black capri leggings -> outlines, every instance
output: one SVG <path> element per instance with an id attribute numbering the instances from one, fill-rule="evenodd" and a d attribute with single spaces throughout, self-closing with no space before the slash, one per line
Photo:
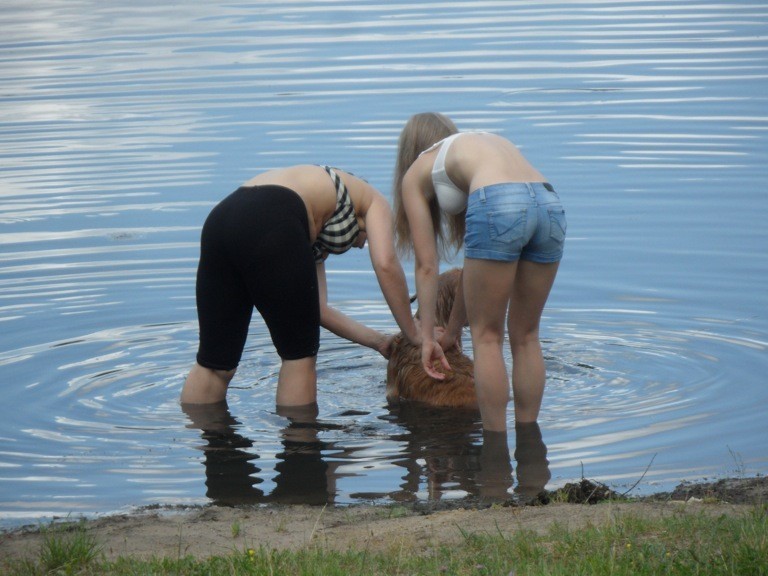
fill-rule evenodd
<path id="1" fill-rule="evenodd" d="M 200 261 L 197 274 L 196 293 L 200 338 L 197 361 L 201 365 L 212 369 L 231 370 L 238 365 L 245 345 L 252 313 L 255 305 L 265 322 L 281 359 L 290 360 L 316 356 L 319 346 L 320 322 L 319 299 L 316 270 L 310 241 L 307 211 L 303 201 L 294 191 L 281 186 L 267 185 L 254 187 L 241 187 L 224 199 L 211 211 L 202 229 Z"/>

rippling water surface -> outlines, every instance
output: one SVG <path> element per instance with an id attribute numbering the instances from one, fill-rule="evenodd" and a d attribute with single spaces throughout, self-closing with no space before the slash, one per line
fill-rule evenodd
<path id="1" fill-rule="evenodd" d="M 637 494 L 669 489 L 682 480 L 768 472 L 766 281 L 768 277 L 768 100 L 768 5 L 764 2 L 575 1 L 313 2 L 196 3 L 43 1 L 3 3 L 0 66 L 0 338 L 0 527 L 66 515 L 96 515 L 151 504 L 291 502 L 350 503 L 496 497 L 589 477 Z M 336 164 L 363 176 L 388 195 L 398 132 L 409 115 L 426 109 L 449 113 L 461 128 L 498 131 L 515 141 L 558 188 L 569 215 L 569 235 L 565 258 L 542 324 L 549 379 L 539 429 L 510 432 L 508 447 L 484 441 L 476 418 L 413 410 L 389 411 L 384 400 L 385 361 L 373 352 L 323 333 L 319 363 L 320 415 L 276 413 L 273 396 L 278 363 L 263 324 L 255 315 L 244 359 L 230 394 L 228 410 L 183 413 L 176 400 L 197 346 L 194 283 L 200 225 L 215 202 L 259 170 L 301 162 Z M 328 262 L 330 299 L 345 312 L 379 329 L 396 331 L 364 252 L 334 258 Z M 405 263 L 412 289 L 412 262 Z"/>

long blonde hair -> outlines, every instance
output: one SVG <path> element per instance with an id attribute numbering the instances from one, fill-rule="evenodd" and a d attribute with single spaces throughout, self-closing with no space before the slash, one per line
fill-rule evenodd
<path id="1" fill-rule="evenodd" d="M 412 239 L 402 200 L 402 182 L 405 174 L 422 152 L 434 144 L 458 131 L 453 121 L 443 114 L 432 112 L 414 114 L 407 122 L 400 134 L 393 183 L 393 193 L 395 217 L 395 229 L 397 250 L 402 255 L 410 255 L 413 251 Z M 427 199 L 440 255 L 444 257 L 446 244 L 450 244 L 457 250 L 462 246 L 465 227 L 465 211 L 447 220 L 448 236 L 447 240 L 441 211 L 434 193 Z"/>

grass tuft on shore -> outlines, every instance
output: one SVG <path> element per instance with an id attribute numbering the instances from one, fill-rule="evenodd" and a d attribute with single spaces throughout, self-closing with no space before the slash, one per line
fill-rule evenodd
<path id="1" fill-rule="evenodd" d="M 233 551 L 230 555 L 199 559 L 190 557 L 142 560 L 122 557 L 114 561 L 106 561 L 83 526 L 68 531 L 51 530 L 36 558 L 0 563 L 6 574 L 35 576 L 47 574 L 108 575 L 123 576 L 139 574 L 174 575 L 242 574 L 247 575 L 286 574 L 329 575 L 433 574 L 437 575 L 570 576 L 577 574 L 604 575 L 687 575 L 691 574 L 768 576 L 768 506 L 760 505 L 743 515 L 720 515 L 683 513 L 652 519 L 629 513 L 618 515 L 608 524 L 575 530 L 555 523 L 545 535 L 523 530 L 512 535 L 463 533 L 462 544 L 415 550 L 397 546 L 388 552 L 354 551 L 340 552 L 314 547 L 295 551 L 273 550 L 256 547 Z"/>

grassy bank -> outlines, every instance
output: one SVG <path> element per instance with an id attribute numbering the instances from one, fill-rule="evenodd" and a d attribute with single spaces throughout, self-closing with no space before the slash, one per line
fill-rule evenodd
<path id="1" fill-rule="evenodd" d="M 233 547 L 228 555 L 199 559 L 190 557 L 142 559 L 121 557 L 107 561 L 86 524 L 48 529 L 37 554 L 22 560 L 0 560 L 3 574 L 14 575 L 73 574 L 142 575 L 272 574 L 309 575 L 397 574 L 516 575 L 656 575 L 661 574 L 768 575 L 768 505 L 755 505 L 747 513 L 735 515 L 682 512 L 662 518 L 648 518 L 631 513 L 623 514 L 605 524 L 572 529 L 556 522 L 544 533 L 522 530 L 513 534 L 469 534 L 456 527 L 465 536 L 459 545 L 409 549 L 399 545 L 385 551 L 334 551 L 322 546 L 313 546 L 291 551 Z"/>

